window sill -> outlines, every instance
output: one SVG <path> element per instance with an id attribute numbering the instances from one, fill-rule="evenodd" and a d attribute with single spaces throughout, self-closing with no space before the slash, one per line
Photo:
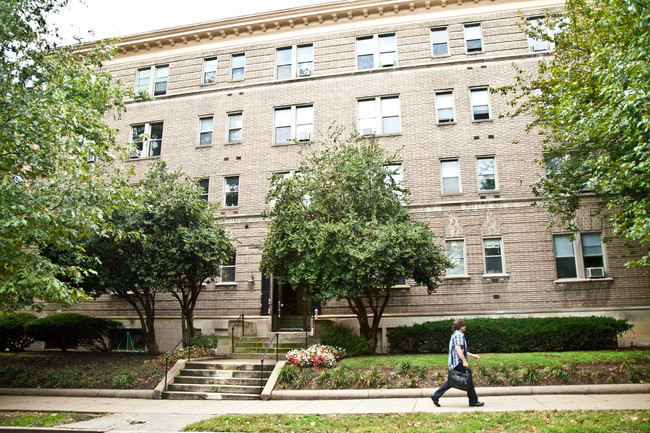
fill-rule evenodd
<path id="1" fill-rule="evenodd" d="M 494 190 L 479 190 L 478 193 L 480 199 L 480 196 L 489 195 L 498 195 L 500 194 L 500 190 L 496 189 Z"/>
<path id="2" fill-rule="evenodd" d="M 505 281 L 510 278 L 508 274 L 483 274 L 482 277 L 483 280 L 492 280 L 492 282 L 498 282 Z"/>
<path id="3" fill-rule="evenodd" d="M 489 123 L 493 122 L 493 119 L 491 118 L 487 119 L 474 119 L 473 118 L 472 123 L 478 124 L 483 123 Z"/>
<path id="4" fill-rule="evenodd" d="M 226 146 L 235 145 L 241 145 L 242 143 L 242 141 L 238 141 L 234 142 L 226 142 L 225 144 Z"/>
<path id="5" fill-rule="evenodd" d="M 207 144 L 209 145 L 197 145 L 194 147 L 198 149 L 201 148 L 210 148 L 214 145 L 211 144 Z"/>
<path id="6" fill-rule="evenodd" d="M 457 280 L 469 280 L 471 277 L 468 275 L 453 275 L 449 276 L 446 276 L 442 279 L 444 280 L 448 280 L 452 281 Z"/>
<path id="7" fill-rule="evenodd" d="M 410 288 L 411 287 L 407 284 L 399 284 L 401 285 L 396 285 L 391 287 L 391 289 L 402 290 L 409 290 Z"/>
<path id="8" fill-rule="evenodd" d="M 566 284 L 572 284 L 576 283 L 581 284 L 585 284 L 597 282 L 605 282 L 609 283 L 614 281 L 612 277 L 605 277 L 603 278 L 572 278 L 558 279 L 553 282 L 557 285 Z"/>
<path id="9" fill-rule="evenodd" d="M 219 283 L 215 283 L 215 287 L 233 287 L 237 286 L 237 283 L 235 282 L 217 282 Z"/>
<path id="10" fill-rule="evenodd" d="M 246 79 L 244 78 L 240 78 L 236 79 L 232 79 L 228 80 L 228 82 L 233 83 L 243 82 Z"/>
<path id="11" fill-rule="evenodd" d="M 202 82 L 201 85 L 201 87 L 205 87 L 214 86 L 217 84 L 216 81 L 215 82 L 207 83 Z"/>
<path id="12" fill-rule="evenodd" d="M 458 192 L 448 193 L 442 192 L 442 196 L 445 197 L 460 197 L 464 194 L 462 192 Z"/>
<path id="13" fill-rule="evenodd" d="M 397 132 L 397 133 L 378 134 L 368 135 L 361 135 L 362 138 L 370 138 L 373 136 L 378 138 L 383 137 L 392 137 L 401 136 L 402 134 L 401 132 Z"/>
<path id="14" fill-rule="evenodd" d="M 154 160 L 159 159 L 162 157 L 160 156 L 149 156 L 145 157 L 131 157 L 127 158 L 127 160 L 128 162 L 141 160 Z"/>
<path id="15" fill-rule="evenodd" d="M 438 121 L 437 126 L 442 127 L 452 125 L 457 125 L 457 121 L 452 121 L 448 122 L 439 122 Z"/>

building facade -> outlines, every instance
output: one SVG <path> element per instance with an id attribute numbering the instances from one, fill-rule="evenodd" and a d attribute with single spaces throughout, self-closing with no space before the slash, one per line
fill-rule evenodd
<path id="1" fill-rule="evenodd" d="M 523 19 L 534 19 L 562 8 L 561 0 L 438 0 L 384 1 L 354 0 L 275 12 L 146 33 L 123 38 L 117 57 L 105 67 L 126 84 L 150 93 L 152 100 L 128 102 L 126 113 L 111 123 L 119 129 L 118 141 L 131 144 L 131 163 L 141 175 L 152 160 L 160 159 L 200 180 L 208 200 L 221 203 L 220 213 L 237 240 L 237 252 L 219 280 L 207 283 L 195 312 L 197 327 L 204 333 L 227 333 L 233 320 L 244 313 L 247 322 L 255 324 L 258 334 L 302 330 L 333 320 L 356 326 L 356 320 L 345 303 L 331 302 L 310 308 L 295 291 L 263 276 L 258 268 L 267 224 L 261 217 L 272 174 L 296 170 L 301 145 L 318 146 L 332 124 L 365 135 L 376 134 L 382 147 L 399 154 L 399 177 L 411 194 L 407 206 L 414 218 L 428 223 L 455 263 L 434 295 L 407 280 L 395 290 L 381 324 L 379 351 L 387 351 L 386 331 L 395 326 L 452 317 L 511 316 L 604 315 L 628 319 L 637 326 L 620 344 L 650 345 L 650 278 L 641 270 L 624 269 L 623 240 L 604 241 L 612 231 L 595 211 L 597 202 L 586 195 L 577 233 L 547 226 L 551 218 L 543 208 L 535 207 L 530 185 L 545 174 L 538 161 L 542 155 L 542 137 L 524 130 L 531 118 L 506 118 L 508 97 L 490 91 L 513 82 L 516 68 L 534 71 L 539 60 L 552 55 L 552 47 L 545 41 L 529 39 L 519 26 Z M 180 337 L 180 314 L 173 298 L 158 301 L 158 337 L 162 349 L 169 349 Z M 79 308 L 125 321 L 127 327 L 138 328 L 136 317 L 127 305 L 108 295 Z"/>

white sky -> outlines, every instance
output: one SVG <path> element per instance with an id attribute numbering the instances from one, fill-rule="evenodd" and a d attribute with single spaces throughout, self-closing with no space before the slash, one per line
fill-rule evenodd
<path id="1" fill-rule="evenodd" d="M 66 43 L 71 43 L 75 36 L 87 41 L 111 37 L 130 35 L 147 31 L 179 26 L 284 9 L 332 2 L 332 0 L 136 0 L 70 0 L 69 6 L 54 16 L 52 21 L 59 29 L 61 35 Z"/>

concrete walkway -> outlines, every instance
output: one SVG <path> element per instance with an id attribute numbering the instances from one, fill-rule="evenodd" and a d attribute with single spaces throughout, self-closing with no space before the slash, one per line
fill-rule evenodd
<path id="1" fill-rule="evenodd" d="M 647 385 L 639 385 L 637 394 L 628 386 L 606 385 L 607 388 L 585 389 L 586 393 L 569 394 L 561 391 L 563 387 L 530 387 L 538 390 L 514 395 L 495 388 L 478 388 L 477 392 L 481 401 L 485 402 L 485 406 L 478 408 L 469 408 L 466 396 L 455 390 L 449 391 L 440 401 L 442 407 L 435 407 L 428 397 L 378 398 L 344 398 L 346 391 L 339 391 L 339 398 L 329 399 L 298 399 L 238 401 L 220 400 L 160 400 L 136 398 L 80 397 L 68 396 L 0 395 L 0 410 L 89 412 L 111 414 L 97 419 L 71 424 L 55 430 L 87 430 L 116 433 L 135 432 L 177 432 L 190 423 L 223 414 L 264 414 L 271 413 L 294 414 L 359 414 L 425 412 L 437 413 L 474 411 L 493 412 L 536 410 L 590 410 L 625 409 L 650 410 L 650 395 Z"/>

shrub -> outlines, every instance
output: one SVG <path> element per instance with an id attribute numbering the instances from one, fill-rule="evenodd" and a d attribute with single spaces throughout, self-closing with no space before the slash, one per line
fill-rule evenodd
<path id="1" fill-rule="evenodd" d="M 20 313 L 13 312 L 9 313 L 0 314 L 0 351 L 8 350 L 13 352 L 16 351 L 21 351 L 33 343 L 34 339 L 25 333 L 25 325 L 31 321 L 36 319 L 35 315 L 28 313 Z"/>
<path id="2" fill-rule="evenodd" d="M 313 345 L 305 349 L 293 350 L 286 354 L 288 360 L 287 364 L 295 364 L 302 367 L 329 368 L 334 366 L 336 362 L 340 360 L 346 354 L 343 350 L 329 346 L 319 345 Z"/>
<path id="3" fill-rule="evenodd" d="M 320 340 L 321 344 L 341 348 L 345 350 L 346 354 L 350 356 L 362 354 L 369 352 L 370 348 L 368 341 L 363 337 L 353 334 L 351 329 L 343 325 L 338 324 L 332 326 L 325 331 Z"/>
<path id="4" fill-rule="evenodd" d="M 533 352 L 538 351 L 595 350 L 616 347 L 616 337 L 633 327 L 627 320 L 619 320 L 609 317 L 592 317 L 522 318 L 489 318 L 467 319 L 467 334 L 472 352 L 499 353 Z M 416 353 L 447 353 L 453 320 L 444 321 L 428 322 L 411 326 L 402 326 L 390 329 L 387 336 L 391 352 Z"/>
<path id="5" fill-rule="evenodd" d="M 65 351 L 70 348 L 80 345 L 90 350 L 110 351 L 106 343 L 109 332 L 113 329 L 123 327 L 122 323 L 108 319 L 92 317 L 74 313 L 61 313 L 36 319 L 27 324 L 26 333 L 35 340 L 43 341 L 47 344 Z"/>
<path id="6" fill-rule="evenodd" d="M 218 336 L 215 334 L 204 334 L 206 335 L 201 334 L 194 337 L 190 340 L 190 345 L 196 347 L 206 349 L 216 349 L 218 345 Z"/>
<path id="7" fill-rule="evenodd" d="M 172 352 L 163 353 L 156 359 L 144 362 L 146 365 L 158 371 L 165 372 L 165 366 L 170 369 L 179 359 L 187 359 L 191 354 L 191 358 L 196 358 L 211 357 L 216 354 L 216 350 L 208 348 L 203 348 L 195 346 L 177 349 Z"/>

